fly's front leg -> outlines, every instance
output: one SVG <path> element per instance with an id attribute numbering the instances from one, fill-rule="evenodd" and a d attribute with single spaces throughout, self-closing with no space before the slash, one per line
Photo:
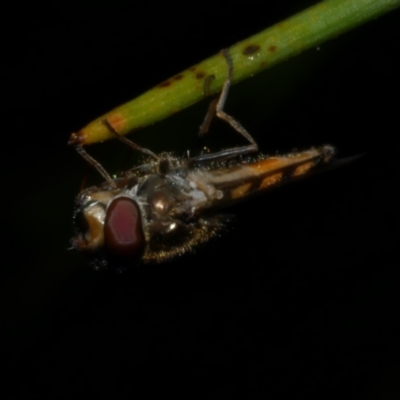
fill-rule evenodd
<path id="1" fill-rule="evenodd" d="M 94 168 L 99 172 L 108 183 L 111 187 L 115 188 L 117 186 L 116 185 L 112 178 L 107 172 L 101 164 L 88 154 L 81 144 L 79 144 L 75 146 L 76 151 Z"/>
<path id="2" fill-rule="evenodd" d="M 200 128 L 199 135 L 202 136 L 206 134 L 210 126 L 212 120 L 215 115 L 219 118 L 230 124 L 234 129 L 251 143 L 248 145 L 224 150 L 214 153 L 202 155 L 194 158 L 193 161 L 197 162 L 213 160 L 224 159 L 259 151 L 258 150 L 258 145 L 246 129 L 235 119 L 223 110 L 232 80 L 233 66 L 232 60 L 227 49 L 221 51 L 227 61 L 228 69 L 228 74 L 219 97 L 211 102 L 203 123 Z M 210 76 L 210 79 L 206 79 L 205 84 L 205 93 L 209 93 L 209 86 L 212 79 Z"/>
<path id="3" fill-rule="evenodd" d="M 115 188 L 116 186 L 115 182 L 101 164 L 88 154 L 81 144 L 75 145 L 76 151 L 93 167 L 102 175 L 104 179 L 108 182 L 109 186 Z M 155 154 L 149 150 L 144 148 L 140 146 L 128 139 L 119 134 L 106 118 L 101 121 L 110 131 L 112 133 L 121 141 L 135 150 L 143 153 L 154 158 L 161 163 L 162 160 Z"/>

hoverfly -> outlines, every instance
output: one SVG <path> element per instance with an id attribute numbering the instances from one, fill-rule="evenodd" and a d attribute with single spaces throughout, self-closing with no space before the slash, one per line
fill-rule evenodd
<path id="1" fill-rule="evenodd" d="M 147 156 L 148 160 L 143 164 L 130 169 L 114 179 L 78 144 L 75 149 L 105 178 L 105 183 L 85 189 L 77 196 L 75 218 L 78 230 L 72 241 L 73 248 L 91 253 L 101 260 L 116 259 L 130 262 L 139 261 L 145 263 L 162 262 L 190 251 L 218 234 L 225 224 L 225 217 L 217 212 L 220 208 L 241 200 L 252 194 L 268 189 L 306 174 L 320 166 L 331 162 L 335 151 L 331 144 L 282 156 L 267 157 L 263 155 L 248 156 L 258 152 L 258 145 L 241 124 L 223 110 L 231 82 L 233 66 L 228 50 L 222 50 L 228 65 L 227 77 L 219 97 L 211 103 L 203 124 L 200 128 L 200 134 L 206 133 L 214 115 L 228 123 L 248 141 L 248 145 L 192 157 L 180 158 L 168 153 L 155 154 L 120 135 L 106 119 L 104 123 L 117 138 Z"/>

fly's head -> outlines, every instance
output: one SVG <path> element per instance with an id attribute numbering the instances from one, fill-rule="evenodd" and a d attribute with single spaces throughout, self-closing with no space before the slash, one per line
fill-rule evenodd
<path id="1" fill-rule="evenodd" d="M 105 260 L 116 259 L 123 263 L 129 261 L 129 263 L 139 259 L 144 253 L 146 241 L 143 224 L 143 215 L 141 207 L 135 199 L 127 195 L 122 191 L 116 191 L 109 190 L 89 193 L 84 192 L 78 196 L 76 203 L 75 222 L 76 230 L 76 234 L 72 241 L 72 245 L 75 249 L 84 251 L 92 255 L 97 259 Z"/>

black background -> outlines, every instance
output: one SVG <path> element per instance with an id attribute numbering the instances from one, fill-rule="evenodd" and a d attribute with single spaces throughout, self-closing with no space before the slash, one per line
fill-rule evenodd
<path id="1" fill-rule="evenodd" d="M 2 218 L 2 258 L 0 277 L 1 362 L 7 369 L 2 387 L 9 398 L 69 398 L 80 392 L 105 398 L 151 397 L 157 393 L 214 398 L 318 397 L 325 398 L 347 395 L 354 398 L 389 399 L 399 397 L 400 351 L 398 246 L 400 237 L 398 132 L 399 48 L 398 10 L 232 88 L 226 109 L 249 129 L 265 154 L 329 143 L 339 148 L 338 157 L 366 153 L 362 159 L 342 168 L 249 200 L 228 210 L 237 216 L 230 231 L 195 253 L 162 265 L 137 268 L 122 275 L 113 272 L 95 273 L 87 267 L 84 255 L 68 250 L 72 229 L 73 202 L 88 167 L 66 143 L 70 134 L 103 113 L 220 50 L 299 11 L 314 2 L 263 2 L 250 0 L 240 4 L 225 2 L 156 4 L 131 2 L 84 4 L 77 6 L 22 6 L 4 17 L 2 51 Z M 156 151 L 199 149 L 196 133 L 207 107 L 207 101 L 134 135 L 137 142 Z M 90 151 L 108 168 L 120 168 L 127 149 L 109 142 L 91 147 Z M 215 149 L 239 138 L 218 122 L 204 143 Z"/>

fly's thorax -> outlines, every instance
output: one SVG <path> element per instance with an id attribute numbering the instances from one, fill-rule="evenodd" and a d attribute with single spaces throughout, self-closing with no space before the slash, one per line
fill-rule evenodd
<path id="1" fill-rule="evenodd" d="M 193 217 L 209 202 L 209 198 L 206 193 L 202 189 L 198 187 L 196 181 L 193 180 L 190 173 L 186 173 L 180 168 L 175 170 L 171 170 L 168 174 L 155 174 L 146 178 L 139 186 L 137 192 L 137 196 L 144 199 L 148 208 L 148 217 L 151 219 L 160 219 L 175 218 L 183 220 L 189 219 Z"/>

